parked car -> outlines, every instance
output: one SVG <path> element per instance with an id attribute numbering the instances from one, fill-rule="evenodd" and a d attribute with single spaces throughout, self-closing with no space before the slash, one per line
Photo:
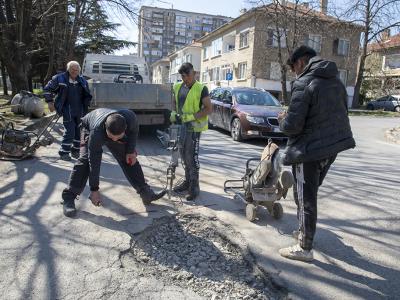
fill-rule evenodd
<path id="1" fill-rule="evenodd" d="M 287 137 L 280 131 L 277 116 L 283 109 L 279 101 L 268 92 L 262 89 L 243 87 L 224 88 L 215 88 L 210 93 L 211 100 L 213 107 L 213 111 L 209 117 L 209 123 L 210 127 L 218 127 L 230 131 L 233 140 L 238 141 L 248 138 L 277 138 L 282 139 Z"/>
<path id="2" fill-rule="evenodd" d="M 367 105 L 367 109 L 372 110 L 376 110 L 380 109 L 388 111 L 393 111 L 400 112 L 400 95 L 388 95 L 369 102 Z"/>

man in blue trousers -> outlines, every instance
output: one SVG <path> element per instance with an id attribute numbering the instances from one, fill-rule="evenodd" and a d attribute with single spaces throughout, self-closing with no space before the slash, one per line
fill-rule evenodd
<path id="1" fill-rule="evenodd" d="M 81 69 L 79 63 L 75 61 L 70 61 L 67 65 L 67 71 L 53 76 L 44 89 L 44 95 L 50 111 L 56 111 L 59 115 L 63 117 L 64 133 L 59 154 L 61 159 L 67 161 L 71 160 L 71 156 L 75 158 L 79 158 L 80 140 L 80 133 L 79 126 L 81 118 L 87 114 L 89 105 L 92 97 L 88 88 L 87 82 L 83 77 L 79 75 Z"/>

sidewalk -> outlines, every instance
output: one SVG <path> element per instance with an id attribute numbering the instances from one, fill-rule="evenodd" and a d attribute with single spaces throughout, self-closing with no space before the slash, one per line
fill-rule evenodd
<path id="1" fill-rule="evenodd" d="M 391 129 L 385 132 L 385 136 L 388 141 L 393 143 L 400 144 L 400 127 L 396 127 Z"/>

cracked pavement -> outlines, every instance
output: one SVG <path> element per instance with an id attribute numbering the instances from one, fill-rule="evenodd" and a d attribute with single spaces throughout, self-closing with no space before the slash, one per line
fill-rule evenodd
<path id="1" fill-rule="evenodd" d="M 390 118 L 351 117 L 357 148 L 339 155 L 319 193 L 319 219 L 315 245 L 315 261 L 310 264 L 285 260 L 277 254 L 278 249 L 294 243 L 289 233 L 296 228 L 295 208 L 291 194 L 283 203 L 284 215 L 281 220 L 275 220 L 262 209 L 254 224 L 245 219 L 244 205 L 223 192 L 223 181 L 229 178 L 239 178 L 243 175 L 245 159 L 251 156 L 259 156 L 265 143 L 261 141 L 251 141 L 244 143 L 233 143 L 228 135 L 221 131 L 211 130 L 202 136 L 200 153 L 201 165 L 201 195 L 194 205 L 175 198 L 170 201 L 165 198 L 146 208 L 142 204 L 138 196 L 128 184 L 114 159 L 105 152 L 101 172 L 101 189 L 104 207 L 94 207 L 87 198 L 89 191 L 85 190 L 77 204 L 79 212 L 75 219 L 67 219 L 62 214 L 60 196 L 68 178 L 73 163 L 57 160 L 58 136 L 57 143 L 48 148 L 40 148 L 36 158 L 20 162 L 0 162 L 0 269 L 0 299 L 7 299 L 189 299 L 209 298 L 196 293 L 190 286 L 180 286 L 153 276 L 138 276 L 137 270 L 121 266 L 121 259 L 126 261 L 134 239 L 157 219 L 177 215 L 196 214 L 209 218 L 216 218 L 229 225 L 241 236 L 260 268 L 266 271 L 274 285 L 287 291 L 289 299 L 394 299 L 399 295 L 400 255 L 400 210 L 399 206 L 400 184 L 398 173 L 400 145 L 386 143 L 384 136 L 385 130 L 399 125 L 399 119 Z M 150 185 L 161 188 L 165 184 L 164 175 L 169 157 L 153 135 L 148 132 L 142 134 L 138 146 L 139 158 Z M 282 293 L 275 293 L 276 298 L 282 297 Z"/>

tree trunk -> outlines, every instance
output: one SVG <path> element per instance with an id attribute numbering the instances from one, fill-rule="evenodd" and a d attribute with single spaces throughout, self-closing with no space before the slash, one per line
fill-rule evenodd
<path id="1" fill-rule="evenodd" d="M 1 60 L 1 72 L 3 88 L 3 93 L 4 95 L 8 95 L 7 77 L 6 70 L 6 69 L 4 64 Z"/>

